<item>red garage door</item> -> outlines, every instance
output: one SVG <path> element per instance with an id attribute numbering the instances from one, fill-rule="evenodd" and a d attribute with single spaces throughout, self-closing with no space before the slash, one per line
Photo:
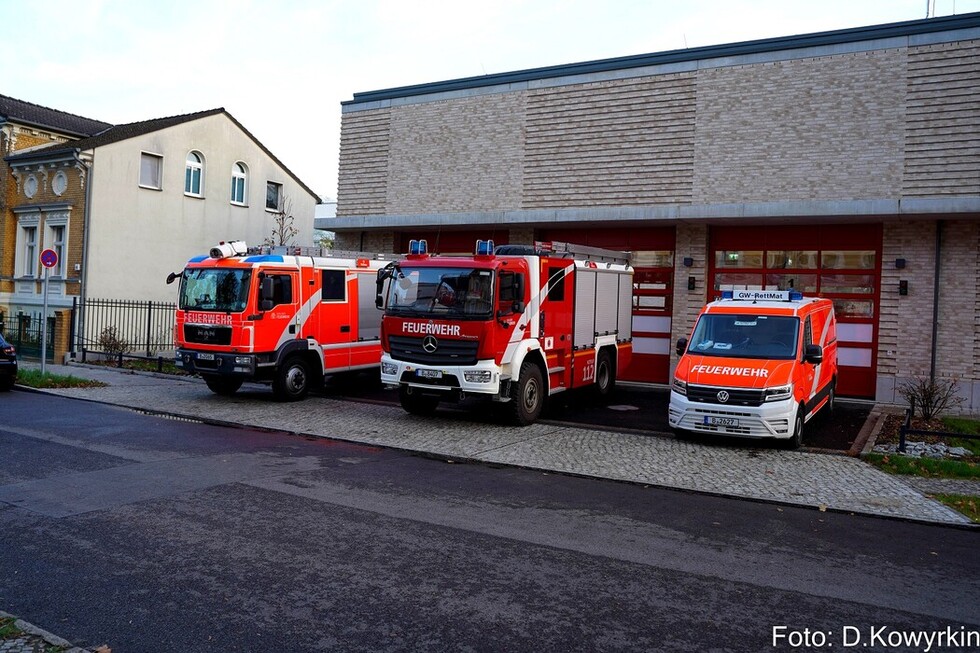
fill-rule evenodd
<path id="1" fill-rule="evenodd" d="M 827 297 L 833 300 L 838 321 L 839 363 L 838 395 L 871 398 L 875 397 L 877 340 L 882 232 L 880 225 L 823 225 L 818 226 L 752 227 L 712 227 L 710 238 L 709 273 L 716 294 L 725 289 L 797 289 L 808 295 Z"/>
<path id="2" fill-rule="evenodd" d="M 675 231 L 673 227 L 630 229 L 554 229 L 542 230 L 537 233 L 537 240 L 558 241 L 631 252 L 634 271 L 633 312 L 632 322 L 633 336 L 633 357 L 630 366 L 618 374 L 619 378 L 629 381 L 667 383 L 669 374 L 673 271 L 674 261 Z"/>

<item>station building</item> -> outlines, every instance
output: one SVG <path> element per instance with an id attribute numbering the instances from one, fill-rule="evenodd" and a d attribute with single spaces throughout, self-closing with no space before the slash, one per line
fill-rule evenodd
<path id="1" fill-rule="evenodd" d="M 432 252 L 470 252 L 477 238 L 493 238 L 497 244 L 557 240 L 631 251 L 635 268 L 633 323 L 635 362 L 625 373 L 633 382 L 668 383 L 675 360 L 672 343 L 689 333 L 699 308 L 726 288 L 793 289 L 834 299 L 839 323 L 839 395 L 901 404 L 900 385 L 912 377 L 956 378 L 968 413 L 980 411 L 980 12 L 956 16 L 617 58 L 359 93 L 343 103 L 337 217 L 319 220 L 316 227 L 336 232 L 339 247 L 392 252 L 405 252 L 409 239 L 426 238 Z"/>

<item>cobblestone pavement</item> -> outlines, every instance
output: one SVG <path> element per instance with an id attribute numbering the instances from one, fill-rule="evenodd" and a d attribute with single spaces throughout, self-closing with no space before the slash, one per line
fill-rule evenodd
<path id="1" fill-rule="evenodd" d="M 134 373 L 82 365 L 47 366 L 53 372 L 104 381 L 109 387 L 48 390 L 53 394 L 215 422 L 246 425 L 421 452 L 452 459 L 481 461 L 723 495 L 801 505 L 833 510 L 951 524 L 969 524 L 969 519 L 932 499 L 911 484 L 851 457 L 816 453 L 710 445 L 664 437 L 620 433 L 543 423 L 520 428 L 486 422 L 487 417 L 452 411 L 425 418 L 409 415 L 397 406 L 314 396 L 300 403 L 275 403 L 267 387 L 247 384 L 233 398 L 214 395 L 198 379 Z"/>

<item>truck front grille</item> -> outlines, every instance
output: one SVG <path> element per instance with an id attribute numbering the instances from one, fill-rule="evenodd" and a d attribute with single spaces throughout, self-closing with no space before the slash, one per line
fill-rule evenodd
<path id="1" fill-rule="evenodd" d="M 231 328 L 224 326 L 184 324 L 184 336 L 185 342 L 192 343 L 219 345 L 229 345 L 231 341 Z"/>
<path id="2" fill-rule="evenodd" d="M 750 390 L 707 386 L 689 385 L 687 389 L 687 396 L 689 401 L 694 402 L 730 406 L 748 406 L 757 407 L 762 405 L 764 396 L 764 390 Z M 717 397 L 720 392 L 728 392 L 728 400 L 724 403 Z"/>
<path id="3" fill-rule="evenodd" d="M 438 339 L 436 349 L 430 353 L 423 348 L 424 338 L 397 336 L 389 336 L 390 355 L 396 360 L 428 365 L 451 365 L 455 366 L 472 365 L 477 362 L 478 349 L 479 343 L 475 341 L 452 340 L 443 338 Z"/>

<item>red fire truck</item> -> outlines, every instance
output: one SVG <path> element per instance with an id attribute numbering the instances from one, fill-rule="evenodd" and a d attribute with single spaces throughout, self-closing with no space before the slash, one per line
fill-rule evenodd
<path id="1" fill-rule="evenodd" d="M 411 241 L 409 254 L 403 261 L 390 263 L 378 273 L 376 302 L 383 307 L 381 377 L 385 385 L 398 387 L 403 408 L 413 414 L 432 414 L 440 401 L 482 396 L 504 403 L 514 424 L 525 425 L 537 420 L 547 397 L 575 388 L 591 386 L 602 395 L 610 393 L 618 371 L 625 368 L 631 357 L 632 270 L 626 253 L 560 243 L 537 243 L 533 246 L 503 246 L 495 250 L 492 241 L 477 241 L 476 255 L 460 257 L 428 256 L 425 241 Z"/>
<path id="2" fill-rule="evenodd" d="M 322 382 L 325 375 L 347 371 L 378 368 L 380 357 L 380 313 L 374 306 L 376 272 L 392 259 L 381 260 L 381 255 L 334 253 L 328 257 L 312 256 L 313 248 L 262 248 L 250 251 L 240 240 L 211 247 L 209 255 L 192 258 L 181 274 L 171 274 L 168 283 L 181 279 L 175 325 L 176 365 L 189 372 L 200 374 L 215 394 L 233 395 L 246 380 L 271 383 L 275 398 L 288 401 L 302 399 L 310 388 Z"/>

